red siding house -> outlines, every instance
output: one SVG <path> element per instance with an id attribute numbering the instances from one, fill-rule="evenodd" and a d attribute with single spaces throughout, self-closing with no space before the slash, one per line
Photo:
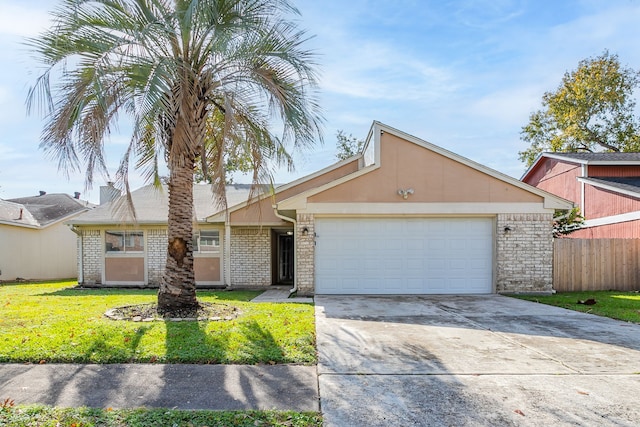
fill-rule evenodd
<path id="1" fill-rule="evenodd" d="M 579 207 L 585 219 L 585 227 L 567 236 L 575 238 L 640 238 L 640 153 L 543 153 L 523 176 L 521 181 L 571 201 Z"/>

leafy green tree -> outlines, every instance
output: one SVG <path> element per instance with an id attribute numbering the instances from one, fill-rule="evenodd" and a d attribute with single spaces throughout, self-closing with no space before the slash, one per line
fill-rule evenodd
<path id="1" fill-rule="evenodd" d="M 349 133 L 348 137 L 343 130 L 338 130 L 336 134 L 337 142 L 336 146 L 338 151 L 335 157 L 339 160 L 344 160 L 354 156 L 358 154 L 362 149 L 364 144 L 364 140 L 358 139 Z"/>
<path id="2" fill-rule="evenodd" d="M 640 119 L 634 114 L 635 106 L 633 92 L 640 82 L 640 73 L 630 68 L 621 67 L 618 56 L 605 51 L 602 55 L 580 61 L 577 70 L 565 74 L 559 87 L 553 92 L 546 92 L 543 96 L 542 104 L 543 108 L 531 114 L 528 124 L 522 128 L 521 139 L 529 143 L 530 147 L 519 153 L 520 159 L 529 166 L 533 163 L 539 154 L 545 151 L 560 152 L 635 151 L 640 150 Z"/>
<path id="3" fill-rule="evenodd" d="M 107 174 L 104 152 L 105 138 L 116 124 L 119 115 L 126 114 L 134 120 L 133 133 L 118 170 L 118 178 L 129 195 L 127 177 L 130 161 L 151 181 L 159 185 L 158 165 L 165 159 L 169 171 L 168 188 L 169 209 L 167 262 L 158 293 L 158 309 L 165 313 L 197 307 L 192 252 L 193 186 L 195 163 L 201 163 L 206 176 L 212 176 L 213 190 L 220 201 L 224 201 L 224 158 L 234 148 L 251 160 L 256 180 L 267 168 L 267 157 L 275 163 L 291 161 L 286 147 L 309 147 L 320 135 L 321 114 L 317 101 L 317 84 L 314 57 L 304 46 L 307 36 L 292 19 L 299 13 L 288 0 L 61 0 L 51 28 L 29 42 L 45 68 L 30 91 L 28 102 L 29 112 L 37 103 L 48 118 L 42 137 L 42 147 L 55 157 L 63 170 L 85 168 L 87 184 L 91 183 L 95 172 Z M 279 137 L 270 131 L 274 128 L 283 130 Z"/>
<path id="4" fill-rule="evenodd" d="M 576 207 L 570 210 L 556 210 L 554 214 L 553 229 L 553 236 L 557 238 L 571 233 L 580 229 L 584 224 L 584 217 L 582 216 L 579 208 Z"/>
<path id="5" fill-rule="evenodd" d="M 252 156 L 253 149 L 245 145 L 247 141 L 242 134 L 238 135 L 227 133 L 226 141 L 220 140 L 220 135 L 223 135 L 224 117 L 220 112 L 213 111 L 207 120 L 207 131 L 204 143 L 206 155 L 195 165 L 194 178 L 195 182 L 212 184 L 216 178 L 215 168 L 220 166 L 218 155 L 222 157 L 222 166 L 224 170 L 226 184 L 232 184 L 233 180 L 231 175 L 235 172 L 246 174 L 255 170 L 265 170 L 264 165 L 256 164 L 256 162 L 261 162 L 263 158 L 274 158 L 271 154 L 259 152 L 259 156 Z M 292 160 L 287 152 L 283 150 L 282 159 L 292 168 Z M 269 182 L 270 178 L 266 172 L 260 179 L 264 183 Z M 223 144 L 227 145 L 222 151 L 217 148 Z M 268 145 L 253 148 L 268 149 Z"/>

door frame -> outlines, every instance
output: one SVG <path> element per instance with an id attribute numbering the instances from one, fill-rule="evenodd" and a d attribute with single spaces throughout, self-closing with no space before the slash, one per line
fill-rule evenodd
<path id="1" fill-rule="evenodd" d="M 272 263 L 272 284 L 277 285 L 293 285 L 295 280 L 295 245 L 293 232 L 293 228 L 287 229 L 272 229 L 271 243 Z M 283 263 L 287 263 L 287 268 L 290 277 L 283 277 L 282 271 Z M 291 243 L 282 243 L 286 241 Z"/>

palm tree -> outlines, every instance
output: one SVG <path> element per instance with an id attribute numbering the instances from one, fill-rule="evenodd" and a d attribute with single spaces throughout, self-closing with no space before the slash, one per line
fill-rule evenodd
<path id="1" fill-rule="evenodd" d="M 29 42 L 45 68 L 30 91 L 27 105 L 29 112 L 37 104 L 47 117 L 40 146 L 58 160 L 61 170 L 86 168 L 86 184 L 90 186 L 95 172 L 108 176 L 104 152 L 105 139 L 124 113 L 134 122 L 132 136 L 117 172 L 118 179 L 129 195 L 127 176 L 132 159 L 148 180 L 160 185 L 158 165 L 165 161 L 169 171 L 168 191 L 169 201 L 167 264 L 158 292 L 158 310 L 165 313 L 197 307 L 192 253 L 193 177 L 196 162 L 201 162 L 203 171 L 212 176 L 213 190 L 219 200 L 224 201 L 224 156 L 231 147 L 252 160 L 256 182 L 266 169 L 266 157 L 278 162 L 290 162 L 289 149 L 310 146 L 320 135 L 321 117 L 316 95 L 317 88 L 314 55 L 303 46 L 307 38 L 291 18 L 299 13 L 287 0 L 64 0 L 53 13 L 54 21 L 52 28 Z M 277 136 L 269 129 L 280 129 Z"/>

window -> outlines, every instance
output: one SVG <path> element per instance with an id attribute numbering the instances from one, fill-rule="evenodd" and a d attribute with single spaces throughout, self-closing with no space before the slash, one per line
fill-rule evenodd
<path id="1" fill-rule="evenodd" d="M 127 231 L 105 231 L 105 244 L 107 252 L 144 252 L 144 236 L 142 231 L 135 231 L 131 232 Z"/>
<path id="2" fill-rule="evenodd" d="M 194 251 L 199 252 L 218 252 L 220 247 L 219 230 L 200 230 L 194 237 Z"/>

